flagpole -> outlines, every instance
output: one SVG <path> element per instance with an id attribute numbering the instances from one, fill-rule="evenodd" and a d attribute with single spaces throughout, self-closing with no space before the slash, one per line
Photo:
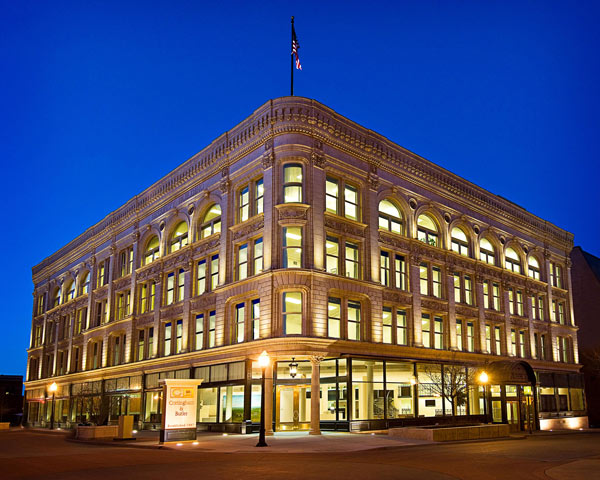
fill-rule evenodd
<path id="1" fill-rule="evenodd" d="M 291 65 L 291 96 L 294 96 L 294 81 L 293 83 L 294 77 L 294 56 L 293 52 L 290 53 Z M 293 40 L 294 20 L 294 16 L 292 16 L 291 19 L 291 45 L 293 45 Z"/>

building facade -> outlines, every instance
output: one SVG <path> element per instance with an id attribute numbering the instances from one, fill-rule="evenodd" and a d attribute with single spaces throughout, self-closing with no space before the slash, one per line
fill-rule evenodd
<path id="1" fill-rule="evenodd" d="M 572 427 L 586 420 L 572 302 L 569 255 L 573 245 L 572 235 L 406 150 L 315 101 L 295 96 L 271 100 L 198 154 L 33 268 L 34 300 L 26 386 L 27 423 L 46 425 L 54 408 L 56 422 L 66 427 L 80 422 L 113 422 L 122 414 L 133 414 L 140 429 L 160 426 L 160 378 L 202 378 L 198 404 L 199 429 L 247 432 L 260 418 L 260 371 L 254 361 L 263 350 L 273 359 L 266 376 L 265 413 L 269 430 L 371 429 L 397 425 L 484 420 L 510 423 L 514 429 L 539 428 L 554 418 L 568 418 Z M 51 405 L 47 386 L 54 381 L 59 388 Z M 489 384 L 481 384 L 480 371 L 489 373 Z"/>

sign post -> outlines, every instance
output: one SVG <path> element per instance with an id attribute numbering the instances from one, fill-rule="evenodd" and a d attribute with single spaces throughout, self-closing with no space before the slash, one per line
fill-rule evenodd
<path id="1" fill-rule="evenodd" d="M 162 423 L 160 433 L 160 443 L 196 440 L 197 395 L 198 386 L 202 383 L 203 380 L 191 379 L 164 379 L 159 382 L 163 385 L 162 410 Z"/>

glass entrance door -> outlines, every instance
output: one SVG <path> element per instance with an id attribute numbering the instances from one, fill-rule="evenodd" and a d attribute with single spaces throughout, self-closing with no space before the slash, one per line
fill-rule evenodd
<path id="1" fill-rule="evenodd" d="M 287 431 L 310 430 L 310 385 L 278 385 L 276 391 L 276 431 Z"/>
<path id="2" fill-rule="evenodd" d="M 521 431 L 520 423 L 519 412 L 519 402 L 516 400 L 507 400 L 506 402 L 507 418 L 507 422 L 509 426 L 511 432 Z"/>

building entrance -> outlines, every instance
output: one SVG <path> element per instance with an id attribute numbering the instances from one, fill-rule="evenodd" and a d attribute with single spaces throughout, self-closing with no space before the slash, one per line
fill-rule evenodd
<path id="1" fill-rule="evenodd" d="M 310 415 L 311 411 L 310 404 L 310 396 L 311 394 L 310 385 L 307 384 L 303 385 L 278 385 L 276 389 L 276 431 L 298 431 L 310 429 Z"/>

